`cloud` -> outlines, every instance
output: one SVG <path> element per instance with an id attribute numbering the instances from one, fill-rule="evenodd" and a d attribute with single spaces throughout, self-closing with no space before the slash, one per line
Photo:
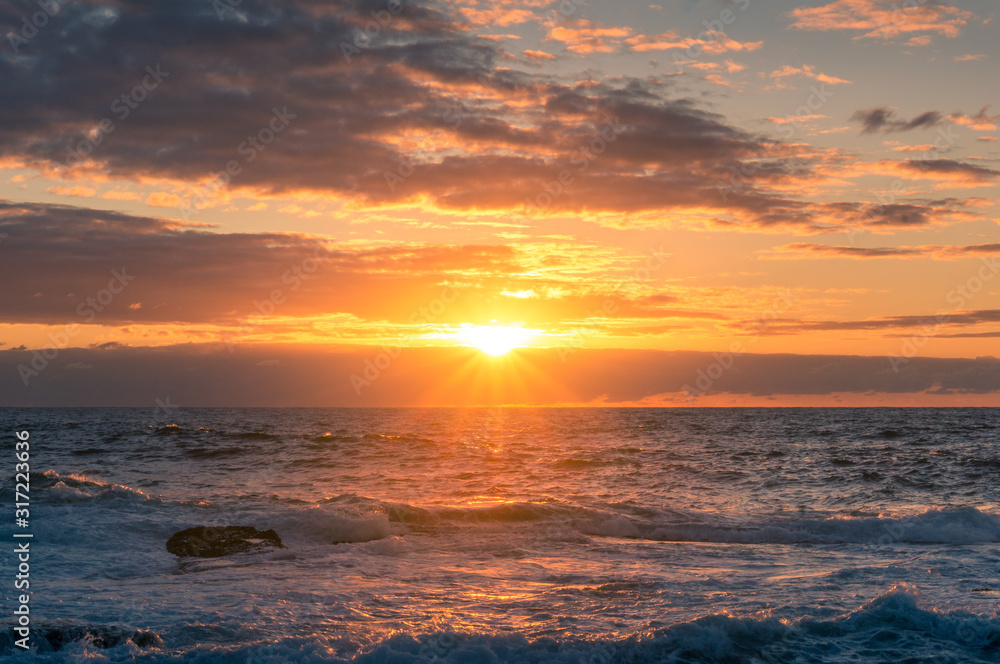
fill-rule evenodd
<path id="1" fill-rule="evenodd" d="M 793 243 L 764 252 L 764 256 L 770 258 L 799 258 L 803 259 L 824 258 L 845 258 L 868 259 L 895 258 L 929 258 L 937 260 L 945 260 L 978 257 L 990 258 L 995 261 L 1000 254 L 1000 243 L 987 243 L 975 245 L 927 245 L 912 247 L 907 246 L 891 247 L 873 247 L 839 246 L 810 243 Z"/>
<path id="2" fill-rule="evenodd" d="M 965 185 L 991 185 L 1000 177 L 1000 171 L 955 160 L 945 159 L 908 159 L 898 164 L 897 168 L 902 171 L 920 175 L 934 179 L 943 179 L 952 184 Z"/>
<path id="3" fill-rule="evenodd" d="M 849 120 L 862 124 L 862 134 L 900 132 L 921 129 L 931 128 L 941 123 L 944 117 L 939 111 L 928 111 L 920 114 L 909 121 L 899 119 L 895 109 L 885 106 L 880 106 L 864 110 L 856 111 Z"/>
<path id="4" fill-rule="evenodd" d="M 658 35 L 638 35 L 627 38 L 625 42 L 633 52 L 643 52 L 677 50 L 693 51 L 699 54 L 704 53 L 715 55 L 731 52 L 750 52 L 755 51 L 763 46 L 763 41 L 753 42 L 740 42 L 729 37 L 725 33 L 710 31 L 705 32 L 706 38 L 696 37 L 686 37 L 672 31 Z"/>
<path id="5" fill-rule="evenodd" d="M 814 204 L 810 209 L 811 216 L 818 222 L 827 223 L 834 227 L 844 227 L 848 229 L 869 228 L 882 230 L 891 228 L 908 229 L 928 227 L 934 225 L 941 225 L 978 218 L 978 216 L 972 209 L 980 205 L 984 199 L 974 198 L 948 198 L 932 201 L 906 202 L 879 204 L 853 203 L 830 203 Z M 899 173 L 899 162 L 892 162 L 892 168 L 883 166 L 886 173 Z"/>
<path id="6" fill-rule="evenodd" d="M 319 316 L 346 311 L 368 319 L 405 319 L 414 307 L 407 304 L 433 300 L 441 280 L 460 277 L 473 281 L 517 271 L 517 250 L 509 246 L 336 248 L 324 238 L 295 233 L 215 233 L 197 225 L 66 206 L 0 202 L 0 233 L 6 234 L 0 280 L 9 286 L 0 290 L 0 308 L 7 323 L 83 323 L 78 306 L 107 287 L 113 269 L 132 277 L 125 293 L 102 308 L 97 323 L 232 324 L 254 311 L 254 302 L 265 300 L 277 288 L 289 299 L 280 307 L 281 316 Z"/>
<path id="7" fill-rule="evenodd" d="M 83 0 L 67 4 L 30 43 L 31 57 L 0 59 L 0 77 L 19 95 L 0 98 L 0 156 L 6 163 L 40 170 L 49 175 L 147 183 L 156 190 L 145 199 L 176 216 L 197 205 L 198 190 L 234 168 L 210 205 L 241 195 L 263 202 L 275 196 L 323 198 L 361 210 L 413 204 L 446 214 L 493 209 L 533 217 L 561 214 L 596 220 L 600 215 L 645 214 L 651 223 L 822 231 L 842 225 L 829 206 L 793 193 L 820 188 L 848 160 L 845 155 L 740 129 L 692 95 L 677 78 L 666 82 L 626 77 L 567 82 L 539 72 L 510 69 L 501 44 L 475 36 L 484 30 L 434 4 L 410 2 L 368 41 L 356 36 L 383 6 L 373 0 L 285 1 L 246 0 L 220 17 L 204 0 L 152 0 L 141 5 L 110 0 Z M 649 46 L 628 28 L 578 21 L 546 26 L 552 38 L 579 50 Z M 145 67 L 158 68 L 167 75 L 125 118 L 114 103 L 149 76 Z M 103 118 L 115 124 L 77 169 L 66 165 L 68 152 L 93 139 Z M 704 50 L 748 50 L 756 45 L 734 43 L 719 35 L 705 38 Z M 279 134 L 268 128 L 277 112 L 292 117 Z M 16 25 L 21 14 L 2 4 L 0 19 Z M 391 179 L 403 162 L 413 169 L 400 181 Z M 732 175 L 752 162 L 752 176 Z M 251 147 L 262 135 L 272 139 L 260 148 Z M 580 152 L 594 143 L 601 154 Z M 614 140 L 601 138 L 614 126 Z"/>
<path id="8" fill-rule="evenodd" d="M 154 192 L 147 196 L 145 200 L 145 204 L 152 207 L 173 208 L 177 209 L 181 202 L 181 198 L 175 194 L 164 192 Z"/>
<path id="9" fill-rule="evenodd" d="M 850 170 L 857 174 L 872 174 L 890 176 L 905 179 L 927 180 L 934 181 L 936 189 L 965 188 L 992 186 L 1000 175 L 1000 170 L 952 159 L 932 158 L 925 157 L 900 160 L 883 159 L 875 162 L 866 162 L 853 165 Z M 977 207 L 982 199 L 969 198 L 970 207 Z M 927 156 L 933 156 L 934 152 L 929 152 Z"/>
<path id="10" fill-rule="evenodd" d="M 442 326 L 505 317 L 565 330 L 581 324 L 610 299 L 616 302 L 616 326 L 649 325 L 648 321 L 669 319 L 720 320 L 729 316 L 664 294 L 653 299 L 630 279 L 615 281 L 623 266 L 647 257 L 619 256 L 619 251 L 583 242 L 543 241 L 513 245 L 435 245 L 334 243 L 327 238 L 299 233 L 223 233 L 201 225 L 67 206 L 0 202 L 0 234 L 5 235 L 0 274 L 0 311 L 6 324 L 90 325 L 141 343 L 154 326 L 183 338 L 222 338 L 244 327 L 254 316 L 253 333 L 266 340 L 327 337 L 367 341 L 389 338 L 412 338 L 436 331 L 412 316 L 419 307 L 440 298 L 444 288 L 458 289 L 462 295 L 429 322 Z M 108 288 L 114 270 L 127 276 L 127 288 L 97 308 L 87 302 Z M 532 293 L 534 297 L 511 300 L 508 293 Z"/>
<path id="11" fill-rule="evenodd" d="M 916 328 L 934 331 L 929 335 L 934 337 L 941 336 L 942 328 L 962 328 L 979 325 L 991 325 L 1000 323 L 1000 310 L 974 310 L 953 312 L 942 311 L 932 315 L 909 315 L 893 316 L 863 320 L 831 321 L 779 321 L 768 327 L 762 334 L 776 335 L 795 334 L 807 331 L 829 331 L 862 330 L 878 331 L 893 330 L 909 330 Z"/>
<path id="12" fill-rule="evenodd" d="M 808 114 L 810 115 L 792 116 L 783 118 L 779 117 L 770 117 L 766 120 L 776 125 L 798 124 L 802 124 L 828 118 L 829 116 L 818 114 Z"/>
<path id="13" fill-rule="evenodd" d="M 47 189 L 48 192 L 56 195 L 72 197 L 79 197 L 90 198 L 95 196 L 96 192 L 93 188 L 81 186 L 69 187 L 62 187 L 54 186 Z"/>
<path id="14" fill-rule="evenodd" d="M 494 41 L 498 41 L 522 39 L 520 35 L 512 34 L 502 34 L 498 35 L 486 34 L 480 34 L 476 37 L 483 39 Z"/>
<path id="15" fill-rule="evenodd" d="M 731 222 L 808 225 L 807 214 L 784 214 L 803 204 L 752 187 L 724 200 L 717 191 L 732 166 L 754 154 L 783 151 L 774 140 L 739 129 L 670 85 L 638 79 L 561 83 L 548 76 L 502 68 L 503 47 L 469 32 L 469 23 L 427 4 L 409 2 L 376 36 L 356 45 L 357 33 L 383 5 L 366 0 L 337 0 L 320 6 L 308 0 L 247 0 L 221 17 L 201 0 L 153 0 L 141 6 L 109 0 L 83 0 L 66 5 L 31 42 L 31 58 L 0 58 L 0 77 L 20 94 L 0 99 L 0 159 L 55 176 L 155 183 L 148 205 L 199 208 L 199 192 L 210 182 L 229 180 L 206 205 L 238 195 L 257 197 L 307 195 L 347 201 L 358 209 L 413 203 L 448 211 L 491 208 L 522 211 L 565 169 L 575 178 L 543 213 L 669 211 L 694 207 Z M 551 26 L 551 36 L 579 52 L 610 46 L 630 34 L 630 28 L 598 26 L 584 21 Z M 159 68 L 166 78 L 123 118 L 119 99 L 144 81 L 147 67 Z M 808 176 L 812 158 L 800 150 L 780 167 L 768 167 L 769 184 Z M 616 121 L 623 130 L 597 160 L 581 157 L 579 152 Z M 412 174 L 390 187 L 386 178 L 404 162 L 414 165 Z M 84 144 L 90 153 L 80 166 L 70 168 L 68 156 Z M 280 134 L 268 129 L 277 112 L 293 116 Z M 9 5 L 0 6 L 0 21 L 16 24 L 21 16 Z M 115 127 L 90 147 L 103 118 Z M 272 139 L 258 150 L 252 143 L 266 133 Z M 736 47 L 721 38 L 709 41 L 724 50 Z"/>
<path id="16" fill-rule="evenodd" d="M 535 21 L 539 18 L 533 11 L 508 7 L 496 7 L 481 10 L 469 7 L 458 8 L 458 14 L 474 25 L 484 27 L 498 26 L 503 27 Z"/>
<path id="17" fill-rule="evenodd" d="M 723 63 L 709 62 L 683 61 L 678 63 L 691 68 L 706 71 L 720 71 L 724 70 L 729 73 L 734 73 L 745 70 L 745 66 L 731 60 L 727 60 Z"/>
<path id="18" fill-rule="evenodd" d="M 990 115 L 988 112 L 991 106 L 985 106 L 975 115 L 970 116 L 960 113 L 955 113 L 949 116 L 950 120 L 956 123 L 970 128 L 975 131 L 997 131 L 997 122 L 1000 122 L 1000 114 Z"/>
<path id="19" fill-rule="evenodd" d="M 104 193 L 99 197 L 104 200 L 130 201 L 140 200 L 140 194 L 133 192 L 129 192 L 117 190 L 113 190 Z"/>
<path id="20" fill-rule="evenodd" d="M 772 79 L 780 79 L 795 76 L 810 78 L 819 82 L 832 85 L 843 84 L 850 84 L 848 80 L 830 76 L 817 72 L 813 66 L 807 65 L 798 68 L 788 65 L 786 65 L 781 68 L 770 73 L 769 77 Z"/>
<path id="21" fill-rule="evenodd" d="M 554 60 L 557 59 L 555 55 L 542 51 L 528 49 L 523 52 L 523 55 L 528 59 L 534 61 Z"/>
<path id="22" fill-rule="evenodd" d="M 921 144 L 923 145 L 907 146 L 896 146 L 892 147 L 892 151 L 909 153 L 911 152 L 924 153 L 933 152 L 939 150 L 939 148 L 932 144 Z"/>
<path id="23" fill-rule="evenodd" d="M 985 54 L 967 54 L 960 56 L 955 56 L 953 59 L 954 62 L 968 62 L 977 61 L 982 59 L 986 57 Z"/>
<path id="24" fill-rule="evenodd" d="M 298 406 L 302 407 L 456 405 L 629 403 L 671 394 L 678 396 L 718 359 L 712 353 L 614 350 L 579 350 L 567 363 L 552 349 L 522 349 L 501 367 L 491 367 L 492 380 L 477 379 L 478 352 L 467 348 L 406 348 L 358 395 L 349 379 L 364 372 L 365 365 L 382 351 L 376 347 L 351 348 L 265 346 L 241 348 L 235 356 L 216 344 L 155 348 L 65 349 L 26 391 L 15 370 L 18 364 L 32 361 L 30 351 L 0 351 L 0 401 L 11 406 L 151 406 L 168 391 L 173 402 L 223 407 Z M 1000 392 L 1000 361 L 990 357 L 967 359 L 913 358 L 896 374 L 885 357 L 745 354 L 736 359 L 736 365 L 714 381 L 708 393 L 754 396 L 859 394 L 871 401 L 878 395 L 988 395 Z M 87 364 L 87 372 L 68 369 L 70 364 Z"/>
<path id="25" fill-rule="evenodd" d="M 917 4 L 909 3 L 900 3 L 895 0 L 837 0 L 819 7 L 800 7 L 789 12 L 789 17 L 793 19 L 792 27 L 812 31 L 834 31 L 841 30 L 862 32 L 854 39 L 871 38 L 891 39 L 910 33 L 933 33 L 950 38 L 959 36 L 961 29 L 974 17 L 974 13 L 935 1 Z M 925 45 L 922 40 L 909 45 Z"/>
<path id="26" fill-rule="evenodd" d="M 614 26 L 600 26 L 584 19 L 568 24 L 553 24 L 548 27 L 546 40 L 553 40 L 563 42 L 568 50 L 582 54 L 614 52 L 618 48 L 620 41 L 632 34 L 631 28 Z"/>

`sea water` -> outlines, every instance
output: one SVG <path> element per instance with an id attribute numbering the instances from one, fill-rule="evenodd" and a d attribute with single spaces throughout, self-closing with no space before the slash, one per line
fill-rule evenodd
<path id="1" fill-rule="evenodd" d="M 297 662 L 1000 662 L 1000 409 L 182 409 L 167 412 L 136 409 L 0 409 L 4 475 L 0 526 L 5 623 L 12 626 L 15 606 L 14 431 L 31 432 L 31 645 L 24 653 L 8 627 L 0 638 L 0 656 L 24 661 Z M 277 531 L 285 546 L 219 558 L 177 558 L 164 547 L 173 532 L 199 525 L 247 525 Z"/>

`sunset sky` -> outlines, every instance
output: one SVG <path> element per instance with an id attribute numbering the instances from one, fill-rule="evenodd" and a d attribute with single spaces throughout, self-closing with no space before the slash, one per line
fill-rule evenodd
<path id="1" fill-rule="evenodd" d="M 20 0 L 0 6 L 0 82 L 0 405 L 150 405 L 167 396 L 184 405 L 660 404 L 665 405 L 1000 405 L 1000 228 L 996 2 L 871 0 L 498 1 Z"/>

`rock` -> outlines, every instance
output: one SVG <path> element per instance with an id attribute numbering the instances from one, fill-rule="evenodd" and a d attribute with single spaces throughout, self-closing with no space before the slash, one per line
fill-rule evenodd
<path id="1" fill-rule="evenodd" d="M 228 526 L 210 527 L 200 526 L 180 531 L 171 536 L 166 545 L 167 551 L 181 557 L 187 556 L 211 558 L 258 550 L 269 547 L 284 548 L 280 538 L 273 529 L 261 531 L 249 526 Z"/>
<path id="2" fill-rule="evenodd" d="M 130 641 L 140 648 L 148 648 L 159 647 L 163 646 L 163 641 L 155 632 L 138 630 L 133 631 L 109 626 L 66 626 L 62 627 L 43 628 L 37 632 L 45 639 L 37 642 L 39 652 L 58 651 L 75 643 L 83 642 L 90 646 L 103 649 L 113 648 Z"/>

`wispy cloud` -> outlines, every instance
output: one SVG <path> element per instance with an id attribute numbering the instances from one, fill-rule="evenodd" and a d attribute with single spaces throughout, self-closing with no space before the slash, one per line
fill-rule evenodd
<path id="1" fill-rule="evenodd" d="M 890 39 L 910 33 L 932 33 L 951 38 L 959 36 L 961 29 L 975 16 L 972 12 L 938 2 L 916 3 L 900 3 L 895 0 L 837 0 L 818 7 L 800 7 L 789 12 L 789 17 L 793 20 L 792 27 L 803 30 L 822 31 L 848 31 L 861 32 L 855 39 L 868 38 Z"/>
<path id="2" fill-rule="evenodd" d="M 813 243 L 793 243 L 762 252 L 764 258 L 791 259 L 833 258 L 860 259 L 882 259 L 886 258 L 905 259 L 922 259 L 951 260 L 980 257 L 1000 257 L 1000 243 L 988 243 L 973 245 L 935 245 L 884 247 L 865 247 L 817 244 Z"/>
<path id="3" fill-rule="evenodd" d="M 773 71 L 768 75 L 772 79 L 781 79 L 791 77 L 803 77 L 812 79 L 822 83 L 833 85 L 844 84 L 849 84 L 850 81 L 840 78 L 824 74 L 816 71 L 815 67 L 808 65 L 804 65 L 801 67 L 795 67 L 790 65 L 786 65 L 779 69 Z"/>
<path id="4" fill-rule="evenodd" d="M 714 55 L 730 52 L 754 52 L 763 46 L 763 41 L 751 42 L 740 42 L 722 33 L 707 33 L 706 38 L 683 36 L 675 32 L 668 32 L 657 35 L 636 35 L 624 40 L 631 51 L 638 52 L 681 50 L 697 49 L 698 51 Z"/>
<path id="5" fill-rule="evenodd" d="M 943 114 L 937 111 L 926 111 L 909 120 L 899 118 L 897 110 L 887 106 L 879 106 L 863 110 L 856 111 L 851 117 L 851 121 L 861 123 L 863 134 L 899 132 L 930 128 L 939 125 L 944 119 Z"/>

